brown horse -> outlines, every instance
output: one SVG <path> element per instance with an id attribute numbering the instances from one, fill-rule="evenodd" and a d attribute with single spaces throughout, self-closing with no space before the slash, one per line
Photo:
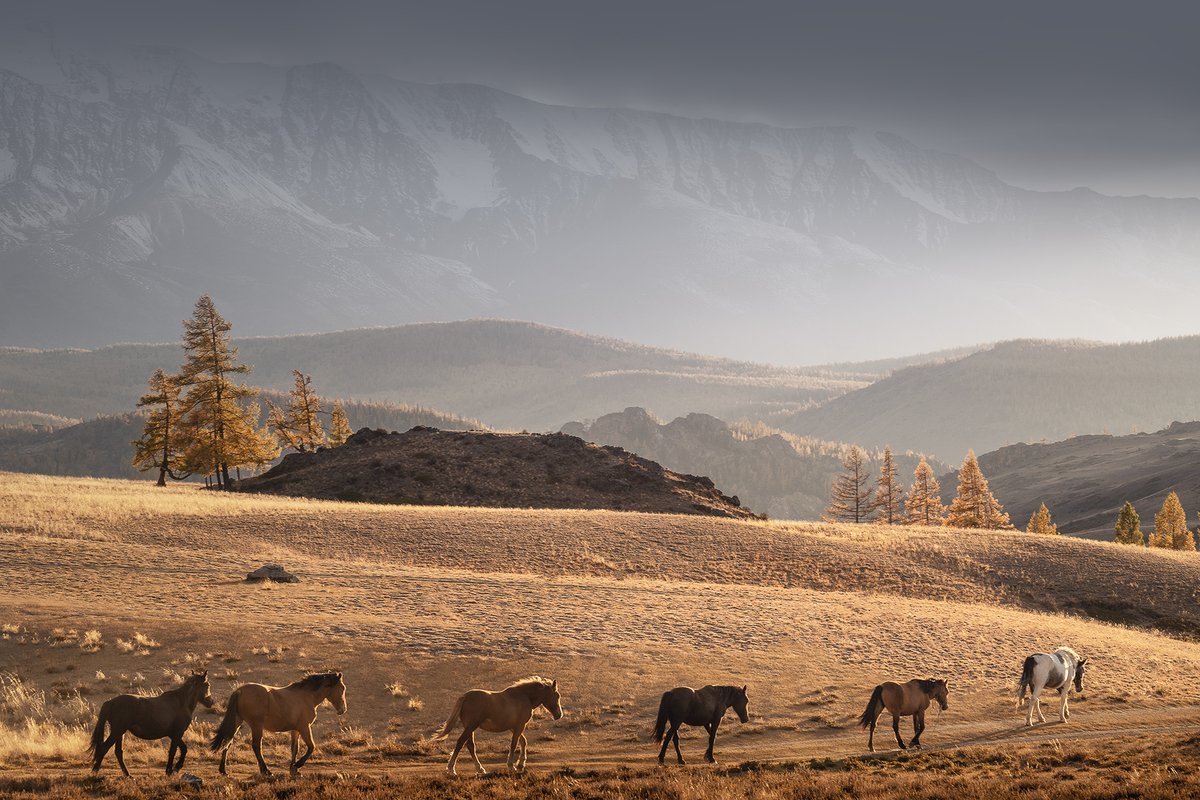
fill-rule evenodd
<path id="1" fill-rule="evenodd" d="M 885 708 L 892 714 L 892 726 L 900 749 L 907 749 L 899 733 L 899 721 L 902 716 L 914 716 L 914 734 L 911 747 L 920 747 L 919 739 L 925 729 L 925 712 L 932 700 L 936 700 L 943 711 L 948 708 L 948 685 L 945 679 L 915 679 L 903 684 L 886 682 L 875 687 L 865 711 L 860 719 L 860 727 L 870 729 L 869 750 L 874 753 L 873 737 L 878 717 Z"/>
<path id="2" fill-rule="evenodd" d="M 346 712 L 345 685 L 340 672 L 309 675 L 285 687 L 271 687 L 253 683 L 241 685 L 231 696 L 223 719 L 210 744 L 212 750 L 221 752 L 219 772 L 226 775 L 226 763 L 229 746 L 244 721 L 250 727 L 252 747 L 262 775 L 271 775 L 260 750 L 263 732 L 291 732 L 291 755 L 290 770 L 293 775 L 308 761 L 314 750 L 311 726 L 316 717 L 316 707 L 327 700 L 340 716 Z M 306 745 L 306 753 L 297 761 L 298 740 L 302 737 Z"/>
<path id="3" fill-rule="evenodd" d="M 515 683 L 500 692 L 470 690 L 459 698 L 444 726 L 433 738 L 443 740 L 460 721 L 463 726 L 463 732 L 458 739 L 447 767 L 448 774 L 456 775 L 455 763 L 464 744 L 474 761 L 478 775 L 484 775 L 486 771 L 480 762 L 475 750 L 474 733 L 479 728 L 491 732 L 512 731 L 512 736 L 507 761 L 508 769 L 519 772 L 524 770 L 527 756 L 527 740 L 523 732 L 535 708 L 543 705 L 556 721 L 563 716 L 557 682 L 538 677 L 531 677 Z"/>
<path id="4" fill-rule="evenodd" d="M 213 704 L 206 671 L 191 674 L 180 686 L 163 692 L 155 697 L 141 697 L 124 694 L 111 698 L 102 705 L 91 737 L 89 749 L 94 755 L 92 771 L 99 771 L 104 756 L 115 744 L 115 756 L 124 776 L 129 776 L 123 757 L 123 736 L 127 732 L 146 740 L 169 738 L 170 742 L 166 770 L 168 776 L 182 767 L 188 750 L 182 736 L 190 725 L 197 702 L 211 708 Z M 110 732 L 108 739 L 104 737 L 106 724 Z M 179 753 L 178 763 L 173 763 L 177 749 Z"/>
<path id="5" fill-rule="evenodd" d="M 708 763 L 715 763 L 714 748 L 717 730 L 727 710 L 732 707 L 742 723 L 748 722 L 748 706 L 747 687 L 706 685 L 697 691 L 687 687 L 679 687 L 664 693 L 661 699 L 654 734 L 654 741 L 663 743 L 657 760 L 663 765 L 668 745 L 673 741 L 679 765 L 685 764 L 680 750 L 678 728 L 683 724 L 704 727 L 709 736 L 705 759 Z"/>

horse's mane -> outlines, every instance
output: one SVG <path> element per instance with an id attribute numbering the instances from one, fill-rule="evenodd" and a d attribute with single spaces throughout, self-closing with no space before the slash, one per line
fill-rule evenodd
<path id="1" fill-rule="evenodd" d="M 1063 645 L 1056 648 L 1056 653 L 1062 653 L 1064 652 L 1068 654 L 1078 663 L 1081 659 L 1078 653 L 1068 646 Z"/>
<path id="2" fill-rule="evenodd" d="M 287 686 L 286 688 L 306 688 L 313 689 L 328 685 L 335 685 L 341 678 L 341 674 L 337 672 L 329 672 L 327 673 L 311 673 Z"/>
<path id="3" fill-rule="evenodd" d="M 538 676 L 530 676 L 512 683 L 507 689 L 519 689 L 537 687 L 550 687 L 554 684 L 552 680 Z"/>

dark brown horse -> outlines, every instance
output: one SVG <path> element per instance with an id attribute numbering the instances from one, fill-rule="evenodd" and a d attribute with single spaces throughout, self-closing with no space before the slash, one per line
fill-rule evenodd
<path id="1" fill-rule="evenodd" d="M 860 726 L 865 729 L 870 728 L 869 751 L 874 752 L 873 737 L 878 717 L 885 708 L 892 714 L 892 726 L 900 749 L 907 749 L 899 733 L 899 721 L 902 716 L 914 716 L 914 734 L 910 747 L 920 747 L 919 739 L 925 729 L 925 711 L 935 699 L 943 711 L 947 709 L 948 685 L 945 679 L 915 679 L 903 684 L 886 682 L 875 687 L 865 711 L 860 719 Z"/>
<path id="2" fill-rule="evenodd" d="M 679 765 L 685 764 L 680 750 L 678 728 L 684 724 L 704 727 L 708 735 L 708 745 L 705 755 L 705 761 L 715 764 L 714 747 L 718 727 L 728 709 L 732 707 L 743 724 L 748 721 L 746 687 L 706 685 L 697 691 L 687 687 L 679 687 L 664 693 L 661 699 L 654 734 L 654 741 L 663 743 L 657 760 L 663 765 L 668 745 L 673 741 Z"/>
<path id="3" fill-rule="evenodd" d="M 243 723 L 249 726 L 251 733 L 251 745 L 262 775 L 271 775 L 262 755 L 261 743 L 264 732 L 289 732 L 291 736 L 291 752 L 290 771 L 294 776 L 315 751 L 311 725 L 316 718 L 316 707 L 327 700 L 339 715 L 346 713 L 345 685 L 340 672 L 309 675 L 285 687 L 271 687 L 254 683 L 244 684 L 232 693 L 221 723 L 210 744 L 211 750 L 221 752 L 219 773 L 225 775 L 228 748 Z M 302 737 L 306 745 L 306 753 L 297 760 L 298 740 Z"/>
<path id="4" fill-rule="evenodd" d="M 563 716 L 561 700 L 556 681 L 535 676 L 516 682 L 500 692 L 473 689 L 460 696 L 444 726 L 433 738 L 443 740 L 460 721 L 463 726 L 463 732 L 458 739 L 447 767 L 449 775 L 457 775 L 455 765 L 461 749 L 466 746 L 475 764 L 477 774 L 487 774 L 475 750 L 474 734 L 477 729 L 493 732 L 510 731 L 512 735 L 507 761 L 509 771 L 520 772 L 524 770 L 527 756 L 527 739 L 523 732 L 535 708 L 543 706 L 556 721 Z"/>
<path id="5" fill-rule="evenodd" d="M 180 686 L 166 691 L 155 697 L 140 697 L 125 694 L 111 698 L 102 705 L 91 737 L 89 749 L 94 755 L 92 770 L 99 771 L 104 756 L 115 744 L 115 756 L 122 771 L 128 778 L 129 774 L 123 759 L 123 737 L 127 732 L 146 740 L 169 738 L 170 742 L 166 770 L 168 776 L 182 767 L 188 750 L 182 736 L 190 725 L 197 702 L 211 708 L 213 704 L 206 671 L 191 674 Z M 179 753 L 178 762 L 174 763 L 177 749 Z M 106 724 L 110 735 L 105 739 Z"/>

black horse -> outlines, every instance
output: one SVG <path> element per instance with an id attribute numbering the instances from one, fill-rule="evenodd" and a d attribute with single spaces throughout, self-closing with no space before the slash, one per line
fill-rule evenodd
<path id="1" fill-rule="evenodd" d="M 704 727 L 709 736 L 705 759 L 708 763 L 715 763 L 713 751 L 718 727 L 726 711 L 732 707 L 743 724 L 748 721 L 746 686 L 715 686 L 709 685 L 697 690 L 686 687 L 679 687 L 664 693 L 661 699 L 653 740 L 663 743 L 657 760 L 663 765 L 668 745 L 673 741 L 679 765 L 685 764 L 680 750 L 678 728 L 684 724 Z"/>
<path id="2" fill-rule="evenodd" d="M 213 704 L 206 671 L 191 674 L 180 686 L 166 691 L 155 697 L 140 697 L 129 695 L 119 695 L 105 702 L 101 707 L 98 720 L 92 734 L 89 750 L 94 754 L 92 771 L 99 771 L 104 756 L 115 744 L 115 756 L 122 771 L 127 778 L 129 774 L 123 759 L 122 741 L 126 732 L 146 740 L 170 738 L 170 745 L 165 773 L 169 775 L 182 767 L 188 749 L 183 740 L 183 734 L 190 725 L 197 702 L 211 708 Z M 173 764 L 177 748 L 179 752 L 178 762 Z M 105 735 L 106 724 L 110 732 L 106 740 Z"/>

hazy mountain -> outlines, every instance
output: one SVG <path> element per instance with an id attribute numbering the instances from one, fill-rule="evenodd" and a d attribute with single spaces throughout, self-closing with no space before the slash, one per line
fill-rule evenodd
<path id="1" fill-rule="evenodd" d="M 970 447 L 979 453 L 1017 442 L 1054 441 L 1081 434 L 1157 430 L 1177 420 L 1200 420 L 1200 337 L 1184 337 L 1140 343 L 1105 345 L 1083 342 L 1016 341 L 1004 343 L 960 359 L 905 368 L 865 388 L 796 414 L 778 425 L 800 434 L 876 447 L 919 448 L 956 464 Z"/>
<path id="2" fill-rule="evenodd" d="M 1110 334 L 1114 316 L 1154 331 L 1177 329 L 1171 313 L 1191 313 L 1187 299 L 1200 287 L 1200 201 L 1105 197 L 1088 191 L 1037 193 L 1010 186 L 970 160 L 922 149 L 894 135 L 844 128 L 789 129 L 638 111 L 547 106 L 480 86 L 417 84 L 351 72 L 328 62 L 290 67 L 215 63 L 175 50 L 75 53 L 47 36 L 9 30 L 0 54 L 0 342 L 38 347 L 166 339 L 201 291 L 209 291 L 244 334 L 283 333 L 501 313 L 706 352 L 740 353 L 789 363 L 923 349 L 954 339 L 952 324 L 970 320 L 975 337 L 1001 338 L 1024 325 L 1048 334 Z M 894 324 L 897 297 L 912 298 L 906 324 Z M 1063 315 L 1064 296 L 1087 317 Z"/>
<path id="3" fill-rule="evenodd" d="M 312 375 L 314 388 L 324 396 L 407 403 L 444 409 L 509 429 L 550 430 L 566 419 L 590 419 L 613 408 L 639 404 L 667 416 L 699 411 L 731 418 L 764 418 L 806 407 L 863 385 L 874 376 L 850 366 L 851 377 L 831 373 L 827 368 L 789 369 L 669 351 L 527 323 L 479 320 L 311 335 L 237 340 L 241 359 L 255 367 L 248 379 L 255 385 L 284 392 L 291 387 L 293 368 Z M 178 344 L 113 346 L 92 350 L 52 350 L 0 349 L 0 408 L 42 412 L 77 418 L 131 411 L 155 368 L 177 369 L 183 353 Z"/>
<path id="4" fill-rule="evenodd" d="M 575 422 L 563 426 L 562 431 L 595 443 L 622 447 L 677 471 L 709 476 L 725 491 L 737 496 L 744 504 L 773 518 L 794 519 L 819 519 L 828 503 L 832 480 L 839 471 L 849 445 L 798 438 L 754 424 L 728 424 L 708 414 L 691 414 L 663 424 L 641 408 L 628 408 L 623 412 L 604 415 L 590 424 Z M 908 484 L 919 457 L 911 453 L 896 454 L 897 469 L 902 483 Z M 868 470 L 877 477 L 880 453 L 869 453 Z M 935 470 L 943 467 L 935 461 Z"/>
<path id="5" fill-rule="evenodd" d="M 1170 492 L 1176 491 L 1189 515 L 1188 526 L 1195 527 L 1200 506 L 1200 422 L 1176 423 L 1160 431 L 1120 436 L 1088 435 L 1053 443 L 1013 445 L 979 456 L 979 464 L 999 500 L 1004 504 L 1014 523 L 1023 528 L 1042 501 L 1047 504 L 1061 532 L 1111 540 L 1118 511 L 1127 500 L 1135 505 L 1146 533 L 1153 529 L 1153 518 Z M 950 474 L 941 480 L 947 501 L 954 495 L 956 480 Z"/>
<path id="6" fill-rule="evenodd" d="M 157 478 L 156 473 L 141 473 L 132 466 L 132 442 L 141 436 L 144 420 L 138 413 L 101 416 L 81 423 L 52 427 L 44 424 L 0 425 L 0 470 L 57 475 L 116 478 Z M 346 408 L 348 420 L 354 428 L 369 427 L 403 431 L 418 425 L 431 426 L 451 430 L 463 430 L 482 427 L 483 423 L 430 409 L 383 404 L 347 403 Z M 278 395 L 269 395 L 265 398 L 281 405 L 287 399 Z M 0 424 L 5 417 L 0 413 Z"/>

